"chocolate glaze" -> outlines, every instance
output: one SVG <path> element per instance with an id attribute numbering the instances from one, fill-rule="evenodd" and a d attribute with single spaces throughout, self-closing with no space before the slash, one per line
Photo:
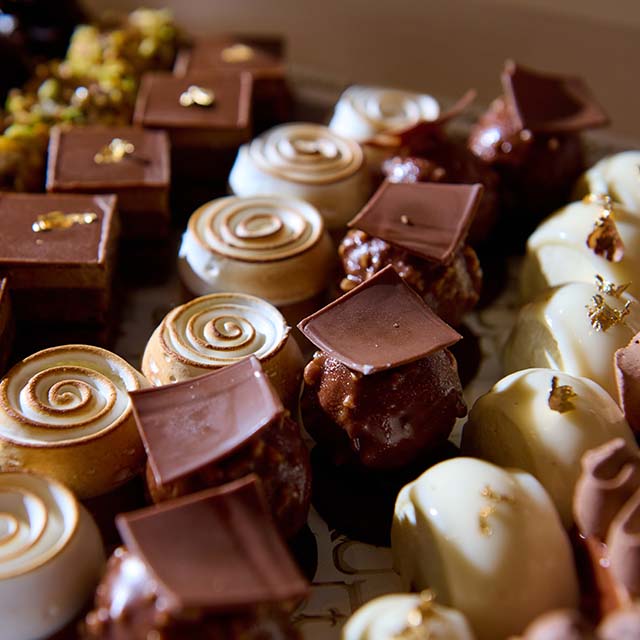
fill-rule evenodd
<path id="1" fill-rule="evenodd" d="M 640 434 L 640 334 L 636 334 L 626 347 L 616 351 L 614 359 L 616 371 L 616 379 L 620 404 L 627 420 L 635 434 Z"/>
<path id="2" fill-rule="evenodd" d="M 466 415 L 466 407 L 463 398 L 455 360 L 448 350 L 441 349 L 423 358 L 389 370 L 367 375 L 351 369 L 325 352 L 317 352 L 305 369 L 304 376 L 305 385 L 301 400 L 301 413 L 307 430 L 318 443 L 330 450 L 335 463 L 357 462 L 366 467 L 377 469 L 399 468 L 416 460 L 447 439 L 457 418 Z"/>

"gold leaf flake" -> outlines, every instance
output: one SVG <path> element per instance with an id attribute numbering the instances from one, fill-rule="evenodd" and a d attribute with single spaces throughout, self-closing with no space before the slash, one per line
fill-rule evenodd
<path id="1" fill-rule="evenodd" d="M 598 273 L 595 277 L 596 282 L 599 292 L 608 295 L 610 295 L 616 298 L 620 298 L 625 291 L 627 290 L 631 283 L 626 283 L 621 285 L 617 285 L 611 282 L 607 281 L 601 276 Z"/>
<path id="2" fill-rule="evenodd" d="M 98 152 L 94 156 L 94 162 L 97 164 L 108 164 L 121 162 L 125 157 L 134 153 L 135 147 L 133 143 L 121 138 L 114 138 Z"/>
<path id="3" fill-rule="evenodd" d="M 430 590 L 425 590 L 420 593 L 419 597 L 420 599 L 416 606 L 409 611 L 407 615 L 406 626 L 401 632 L 391 636 L 390 640 L 433 640 L 432 634 L 427 627 L 427 622 L 433 614 L 433 604 L 435 600 L 435 594 Z"/>
<path id="4" fill-rule="evenodd" d="M 71 227 L 76 224 L 86 225 L 95 222 L 98 218 L 97 214 L 92 212 L 72 213 L 66 213 L 56 210 L 38 216 L 36 220 L 32 225 L 33 232 L 41 232 L 50 231 L 56 229 L 66 229 Z"/>
<path id="5" fill-rule="evenodd" d="M 590 322 L 595 330 L 605 332 L 609 329 L 623 322 L 630 312 L 630 307 L 633 301 L 627 301 L 622 309 L 616 309 L 612 307 L 607 303 L 602 295 L 597 294 L 592 297 L 592 304 L 586 306 Z"/>
<path id="6" fill-rule="evenodd" d="M 551 410 L 556 411 L 560 413 L 564 413 L 575 409 L 575 407 L 571 400 L 577 396 L 570 385 L 564 385 L 558 386 L 558 380 L 557 376 L 553 376 L 552 379 L 550 392 L 548 398 L 548 405 Z"/>

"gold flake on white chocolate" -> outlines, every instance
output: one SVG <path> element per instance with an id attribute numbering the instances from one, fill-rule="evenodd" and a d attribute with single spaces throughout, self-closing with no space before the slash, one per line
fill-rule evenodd
<path id="1" fill-rule="evenodd" d="M 549 493 L 566 527 L 570 527 L 573 521 L 572 506 L 574 487 L 580 472 L 580 460 L 585 452 L 616 437 L 623 437 L 635 450 L 633 435 L 623 414 L 615 401 L 601 387 L 590 380 L 551 370 L 538 368 L 519 371 L 502 379 L 486 394 L 478 399 L 472 409 L 462 435 L 463 454 L 478 457 L 507 468 L 519 468 L 534 475 Z"/>
<path id="2" fill-rule="evenodd" d="M 569 541 L 548 495 L 532 475 L 519 471 L 509 471 L 480 460 L 461 457 L 437 464 L 401 490 L 396 503 L 392 534 L 394 565 L 405 583 L 416 589 L 431 589 L 436 593 L 439 603 L 456 608 L 466 616 L 478 640 L 494 640 L 521 632 L 531 619 L 550 608 L 576 606 L 578 601 L 578 585 Z M 491 535 L 482 534 L 478 526 L 478 515 L 489 503 L 495 507 L 491 517 Z M 481 494 L 488 485 L 492 495 L 508 496 L 508 500 L 492 501 Z"/>

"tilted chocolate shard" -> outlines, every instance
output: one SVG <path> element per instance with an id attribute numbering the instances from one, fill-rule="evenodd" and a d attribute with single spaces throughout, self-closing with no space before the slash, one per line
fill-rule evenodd
<path id="1" fill-rule="evenodd" d="M 312 343 L 349 368 L 367 375 L 416 361 L 453 344 L 461 339 L 460 335 L 436 315 L 426 304 L 398 275 L 392 266 L 388 266 L 373 277 L 299 323 L 298 327 Z"/>
<path id="2" fill-rule="evenodd" d="M 484 189 L 480 183 L 474 185 L 430 183 L 393 183 L 386 180 L 357 216 L 348 223 L 348 227 L 360 229 L 372 236 L 380 238 L 413 254 L 437 263 L 447 263 L 464 241 L 480 202 Z"/>
<path id="3" fill-rule="evenodd" d="M 535 133 L 554 134 L 571 133 L 591 128 L 605 126 L 610 122 L 606 113 L 598 103 L 585 82 L 580 77 L 567 75 L 541 73 L 519 65 L 512 61 L 507 61 L 502 77 L 502 82 L 505 95 L 512 107 L 512 114 L 521 128 Z"/>
<path id="4" fill-rule="evenodd" d="M 607 539 L 611 571 L 613 576 L 628 590 L 633 598 L 640 596 L 640 490 L 636 492 L 627 502 L 618 514 L 611 525 Z"/>
<path id="5" fill-rule="evenodd" d="M 636 434 L 640 432 L 640 332 L 631 340 L 627 346 L 616 351 L 614 359 L 615 365 L 619 402 L 632 429 Z"/>
<path id="6" fill-rule="evenodd" d="M 241 480 L 165 504 L 118 516 L 117 526 L 128 549 L 140 557 L 164 589 L 171 609 L 198 607 L 210 612 L 230 613 L 259 605 L 300 599 L 307 594 L 308 586 L 289 554 L 271 518 L 255 476 L 248 476 Z"/>
<path id="7" fill-rule="evenodd" d="M 237 450 L 285 412 L 282 404 L 256 358 L 252 356 L 237 363 L 199 377 L 174 384 L 147 389 L 131 394 L 135 418 L 148 455 L 153 473 L 158 483 L 167 483 L 183 477 Z M 224 324 L 225 320 L 222 316 L 217 323 Z"/>

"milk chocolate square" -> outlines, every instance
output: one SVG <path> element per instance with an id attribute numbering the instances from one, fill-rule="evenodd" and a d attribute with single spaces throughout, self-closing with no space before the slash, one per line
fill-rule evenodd
<path id="1" fill-rule="evenodd" d="M 89 126 L 66 129 L 55 127 L 51 132 L 48 156 L 47 191 L 53 193 L 115 193 L 117 197 L 123 237 L 154 237 L 166 235 L 169 225 L 170 153 L 168 135 L 162 130 L 146 130 L 139 127 L 122 126 L 118 127 Z"/>
<path id="2" fill-rule="evenodd" d="M 313 344 L 350 368 L 366 375 L 392 368 L 418 360 L 453 344 L 462 338 L 459 334 L 436 315 L 426 304 L 398 275 L 392 266 L 388 266 L 371 278 L 301 322 L 298 327 Z"/>
<path id="3" fill-rule="evenodd" d="M 283 414 L 284 410 L 280 400 L 263 371 L 258 360 L 253 356 L 235 364 L 190 380 L 131 393 L 134 415 L 149 458 L 150 464 L 158 483 L 167 483 L 183 477 L 234 452 L 258 434 L 261 430 Z"/>
<path id="4" fill-rule="evenodd" d="M 214 489 L 117 517 L 117 526 L 127 547 L 142 559 L 163 588 L 172 605 L 179 608 L 194 607 L 227 614 L 264 604 L 299 600 L 307 594 L 307 583 L 297 569 L 276 529 L 255 476 L 249 477 Z"/>
<path id="5" fill-rule="evenodd" d="M 356 228 L 425 259 L 439 263 L 448 263 L 465 239 L 478 207 L 484 188 L 479 184 L 472 185 L 432 183 L 393 183 L 386 180 L 357 216 L 347 224 L 350 228 Z"/>
<path id="6" fill-rule="evenodd" d="M 102 323 L 106 321 L 110 302 L 113 272 L 115 265 L 115 251 L 119 231 L 115 195 L 77 195 L 0 193 L 0 277 L 9 276 L 17 321 L 47 323 L 86 322 Z M 54 214 L 54 228 L 47 231 L 34 231 L 40 216 Z"/>
<path id="7" fill-rule="evenodd" d="M 574 133 L 585 129 L 603 126 L 609 123 L 609 119 L 605 111 L 598 103 L 583 79 L 576 76 L 541 73 L 516 64 L 512 61 L 507 61 L 502 77 L 503 89 L 518 125 L 522 129 L 527 129 L 535 133 L 551 134 Z"/>
<path id="8" fill-rule="evenodd" d="M 11 355 L 12 345 L 13 341 L 14 327 L 11 303 L 7 278 L 0 278 L 0 376 L 4 374 Z"/>

